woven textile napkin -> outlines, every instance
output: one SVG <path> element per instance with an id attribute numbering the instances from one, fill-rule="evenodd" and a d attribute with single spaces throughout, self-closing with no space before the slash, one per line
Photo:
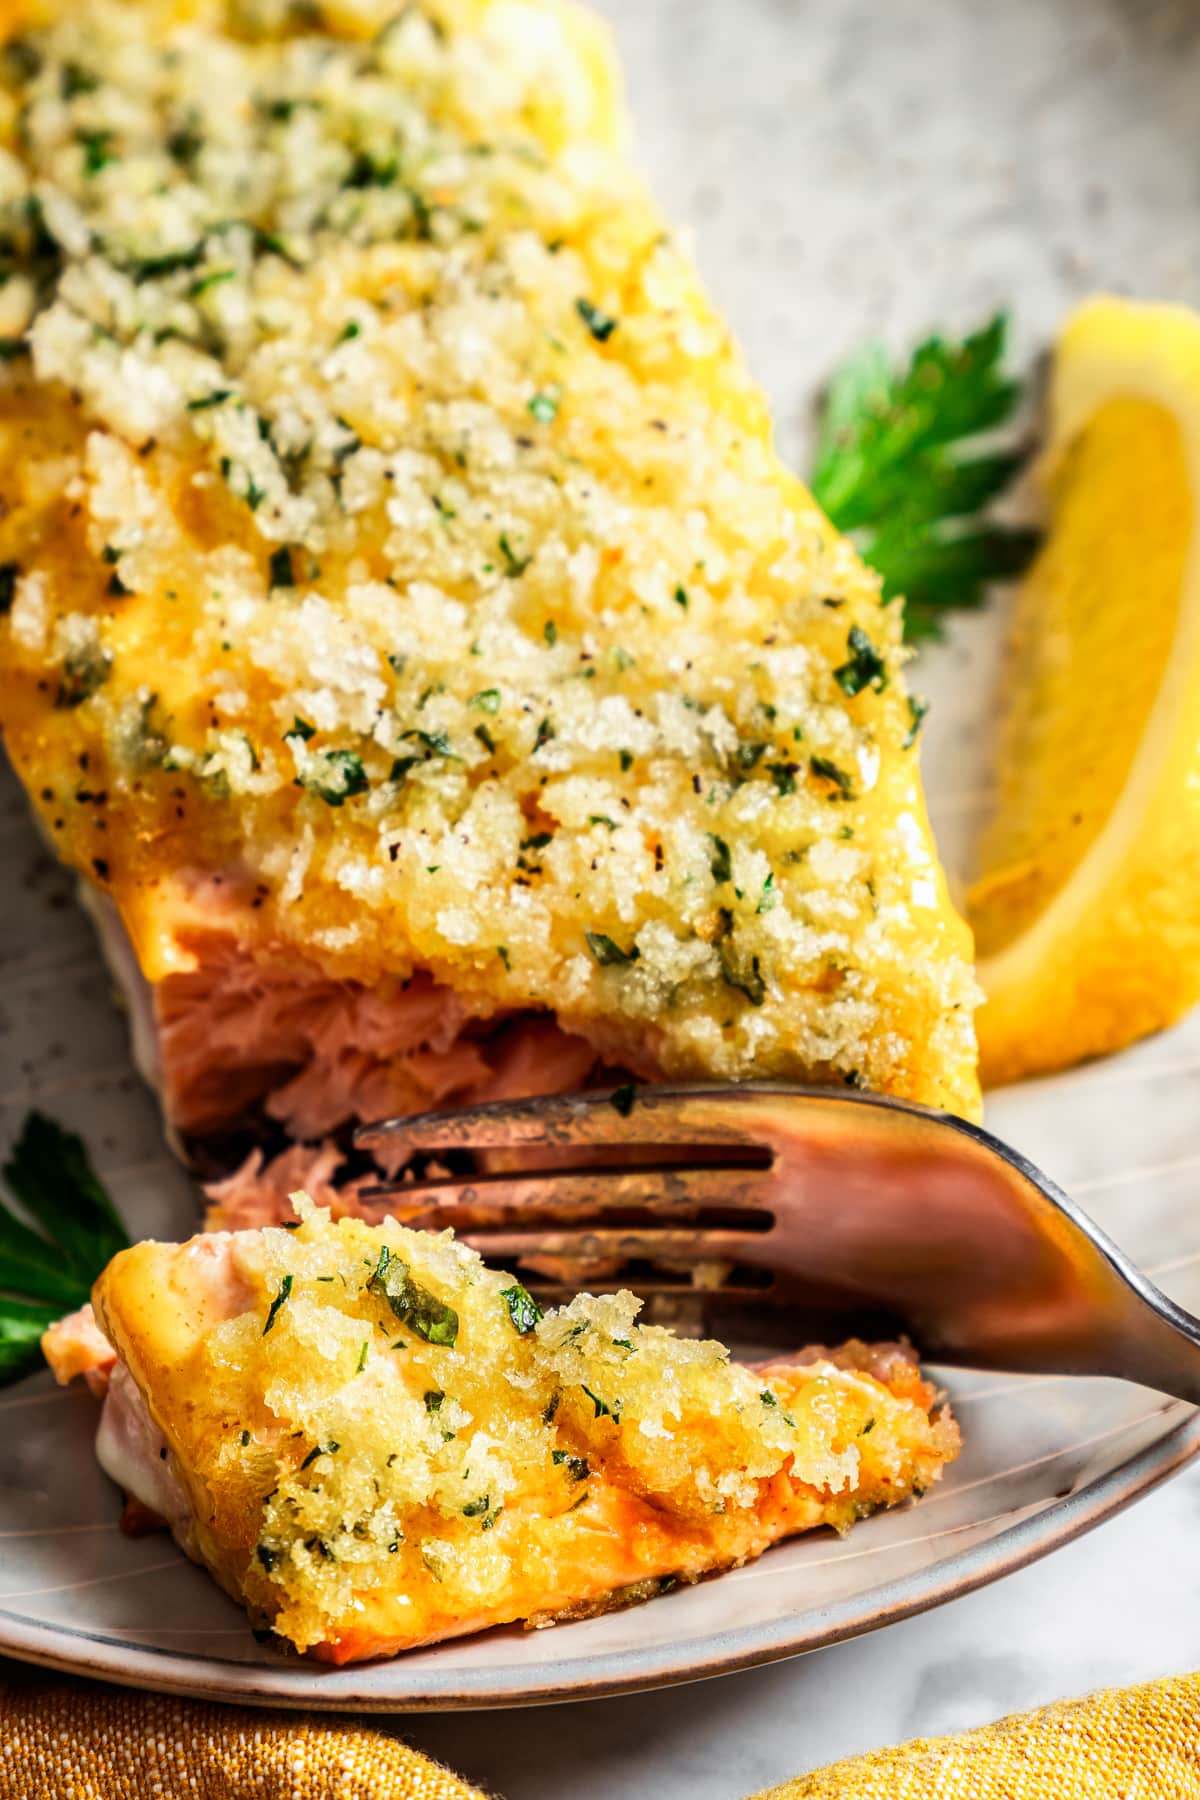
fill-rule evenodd
<path id="1" fill-rule="evenodd" d="M 19 1679 L 0 1688 L 0 1800 L 485 1800 L 478 1790 L 382 1731 L 311 1716 L 203 1704 L 75 1682 Z"/>
<path id="2" fill-rule="evenodd" d="M 485 1800 L 478 1790 L 380 1730 L 307 1716 L 207 1705 L 72 1682 L 22 1678 L 0 1688 L 0 1800 L 299 1800 Z M 788 1782 L 757 1800 L 1200 1800 L 1200 1674 L 1056 1705 L 954 1737 L 922 1740 L 857 1758 Z"/>
<path id="3" fill-rule="evenodd" d="M 1106 1690 L 1080 1701 L 1064 1702 L 954 1737 L 923 1739 L 844 1762 L 783 1784 L 757 1800 L 1200 1800 L 1200 1675 L 1190 1675 L 1123 1690 Z"/>

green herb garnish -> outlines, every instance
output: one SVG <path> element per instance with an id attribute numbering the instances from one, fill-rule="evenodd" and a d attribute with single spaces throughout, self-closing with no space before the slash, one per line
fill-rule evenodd
<path id="1" fill-rule="evenodd" d="M 209 410 L 221 405 L 231 398 L 234 390 L 228 387 L 215 390 L 191 400 L 187 404 L 187 410 L 194 413 Z"/>
<path id="2" fill-rule="evenodd" d="M 369 1289 L 387 1299 L 393 1314 L 419 1337 L 431 1344 L 453 1347 L 457 1339 L 459 1319 L 454 1310 L 412 1279 L 408 1265 L 385 1246 L 381 1249 L 378 1263 L 367 1284 Z"/>
<path id="3" fill-rule="evenodd" d="M 81 133 L 78 141 L 83 152 L 84 173 L 91 178 L 115 161 L 111 151 L 113 132 L 105 130 Z"/>
<path id="4" fill-rule="evenodd" d="M 854 797 L 853 781 L 850 775 L 829 759 L 821 756 L 814 755 L 809 758 L 810 768 L 814 776 L 832 783 L 837 788 L 841 798 L 850 799 Z"/>
<path id="5" fill-rule="evenodd" d="M 430 732 L 417 728 L 405 730 L 400 735 L 401 741 L 414 741 L 423 749 L 427 757 L 438 756 L 453 758 L 454 754 L 449 738 L 442 732 Z"/>
<path id="6" fill-rule="evenodd" d="M 306 1469 L 320 1456 L 335 1454 L 340 1447 L 339 1442 L 332 1441 L 325 1446 L 317 1445 L 310 1450 L 299 1466 L 301 1472 Z"/>
<path id="7" fill-rule="evenodd" d="M 910 694 L 907 701 L 910 715 L 910 726 L 902 742 L 902 747 L 906 749 L 911 748 L 916 742 L 929 709 L 929 702 L 921 697 Z"/>
<path id="8" fill-rule="evenodd" d="M 94 695 L 106 682 L 111 672 L 113 660 L 112 653 L 95 644 L 88 644 L 69 653 L 62 662 L 60 683 L 54 701 L 56 708 L 70 710 L 76 708 Z"/>
<path id="9" fill-rule="evenodd" d="M 756 767 L 769 747 L 766 742 L 747 740 L 742 740 L 738 745 L 734 760 L 739 774 L 749 775 Z"/>
<path id="10" fill-rule="evenodd" d="M 581 1384 L 583 1391 L 593 1403 L 595 1418 L 610 1417 L 616 1423 L 620 1423 L 621 1411 L 619 1403 L 609 1403 L 598 1396 L 589 1388 L 585 1384 Z"/>
<path id="11" fill-rule="evenodd" d="M 271 1303 L 263 1329 L 262 1336 L 267 1335 L 271 1330 L 281 1307 L 288 1299 L 292 1291 L 294 1276 L 289 1272 L 282 1279 L 278 1290 Z"/>
<path id="12" fill-rule="evenodd" d="M 736 957 L 728 942 L 718 944 L 717 953 L 721 976 L 726 985 L 743 994 L 752 1006 L 759 1007 L 764 1004 L 766 996 L 766 984 L 761 972 L 760 959 L 756 954 L 746 963 Z"/>
<path id="13" fill-rule="evenodd" d="M 236 279 L 237 271 L 232 268 L 224 268 L 211 271 L 199 277 L 191 283 L 188 289 L 188 298 L 199 298 L 212 289 Z"/>
<path id="14" fill-rule="evenodd" d="M 470 1518 L 481 1517 L 481 1530 L 489 1530 L 493 1528 L 496 1519 L 502 1510 L 499 1505 L 492 1511 L 489 1496 L 485 1494 L 463 1507 L 463 1516 Z"/>
<path id="15" fill-rule="evenodd" d="M 880 693 L 888 684 L 888 672 L 884 660 L 867 635 L 859 626 L 852 626 L 848 635 L 848 660 L 833 671 L 839 685 L 848 696 L 855 697 L 869 687 Z"/>
<path id="16" fill-rule="evenodd" d="M 618 320 L 585 297 L 581 297 L 576 300 L 576 310 L 594 339 L 601 344 L 609 340 L 618 327 Z"/>
<path id="17" fill-rule="evenodd" d="M 515 579 L 521 576 L 528 568 L 533 560 L 532 556 L 521 557 L 514 552 L 506 533 L 501 533 L 498 540 L 499 548 L 505 564 L 504 573 L 508 578 Z"/>
<path id="18" fill-rule="evenodd" d="M 290 587 L 295 586 L 295 576 L 291 549 L 285 545 L 272 552 L 269 563 L 269 585 L 271 589 Z"/>
<path id="19" fill-rule="evenodd" d="M 624 950 L 607 934 L 587 930 L 585 936 L 588 947 L 597 963 L 603 966 L 616 966 L 627 965 L 637 960 L 640 953 L 636 945 L 628 951 Z"/>
<path id="20" fill-rule="evenodd" d="M 502 1291 L 501 1297 L 506 1303 L 511 1321 L 518 1334 L 525 1335 L 532 1331 L 543 1316 L 543 1310 L 525 1288 L 519 1284 L 515 1284 Z"/>
<path id="21" fill-rule="evenodd" d="M 82 1140 L 37 1111 L 29 1113 L 2 1173 L 19 1212 L 0 1199 L 0 1384 L 15 1379 L 40 1365 L 40 1334 L 65 1313 L 86 1304 L 93 1282 L 111 1258 L 130 1241 L 107 1193 L 95 1174 Z"/>
<path id="22" fill-rule="evenodd" d="M 707 838 L 714 849 L 710 861 L 710 869 L 714 882 L 721 884 L 731 881 L 732 875 L 732 864 L 730 848 L 723 838 L 710 833 Z"/>
<path id="23" fill-rule="evenodd" d="M 835 525 L 854 536 L 866 558 L 884 578 L 884 600 L 906 596 L 905 631 L 910 641 L 939 635 L 946 610 L 979 607 L 989 583 L 1017 576 L 1027 565 L 1037 545 L 1036 532 L 986 520 L 989 505 L 1010 485 L 1028 457 L 1024 448 L 963 452 L 963 445 L 1009 421 L 1021 396 L 1021 385 L 1003 372 L 1008 319 L 1002 313 L 960 342 L 934 335 L 920 344 L 904 368 L 895 369 L 880 344 L 868 345 L 837 371 L 823 405 L 811 488 Z"/>
<path id="24" fill-rule="evenodd" d="M 303 774 L 297 777 L 296 784 L 311 792 L 331 806 L 339 807 L 349 798 L 365 793 L 369 787 L 369 782 L 359 753 L 346 749 L 333 749 L 315 754 Z"/>

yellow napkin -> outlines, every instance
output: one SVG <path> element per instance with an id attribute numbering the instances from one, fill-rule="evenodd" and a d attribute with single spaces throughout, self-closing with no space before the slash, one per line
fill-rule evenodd
<path id="1" fill-rule="evenodd" d="M 0 1800 L 231 1800 L 447 1800 L 486 1800 L 479 1791 L 380 1730 L 308 1716 L 202 1704 L 73 1682 L 21 1677 L 0 1688 Z M 783 1784 L 756 1800 L 1200 1800 L 1200 1674 L 1055 1705 L 954 1737 L 926 1739 L 856 1758 Z"/>
<path id="2" fill-rule="evenodd" d="M 383 1800 L 485 1800 L 479 1791 L 394 1738 L 376 1730 L 314 1717 L 204 1704 L 73 1682 L 21 1679 L 0 1689 L 0 1800 L 188 1800 Z"/>
<path id="3" fill-rule="evenodd" d="M 920 1740 L 846 1761 L 778 1786 L 757 1800 L 1200 1800 L 1200 1675 L 1189 1675 L 1129 1689 L 1103 1691 L 1081 1701 L 1064 1702 L 953 1737 Z"/>

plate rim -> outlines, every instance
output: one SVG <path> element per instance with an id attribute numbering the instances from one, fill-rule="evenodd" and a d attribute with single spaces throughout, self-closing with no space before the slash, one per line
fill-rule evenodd
<path id="1" fill-rule="evenodd" d="M 642 1652 L 626 1650 L 565 1658 L 547 1657 L 539 1664 L 506 1678 L 482 1669 L 476 1678 L 439 1678 L 431 1665 L 406 1690 L 389 1693 L 323 1688 L 325 1670 L 314 1665 L 271 1667 L 146 1646 L 68 1626 L 43 1624 L 0 1608 L 0 1653 L 30 1664 L 144 1690 L 228 1704 L 316 1712 L 392 1714 L 510 1709 L 610 1697 L 691 1683 L 791 1658 L 882 1628 L 982 1588 L 1083 1536 L 1178 1474 L 1200 1455 L 1200 1409 L 1166 1398 L 1161 1414 L 1182 1413 L 1175 1425 L 1117 1466 L 982 1542 L 932 1565 L 805 1616 L 809 1624 L 797 1632 L 789 1621 L 726 1630 Z M 388 1666 L 400 1672 L 406 1664 L 398 1657 Z M 349 1669 L 327 1672 L 346 1679 Z"/>

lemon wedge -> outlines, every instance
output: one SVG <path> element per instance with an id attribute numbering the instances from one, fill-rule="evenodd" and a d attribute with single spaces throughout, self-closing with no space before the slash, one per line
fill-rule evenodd
<path id="1" fill-rule="evenodd" d="M 1200 997 L 1200 538 L 1195 527 L 1200 476 L 1200 316 L 1184 308 L 1097 297 L 1072 315 L 1058 343 L 1051 386 L 1048 443 L 1041 470 L 1050 520 L 1047 539 L 1019 594 L 1003 710 L 997 809 L 982 839 L 978 877 L 968 897 L 986 1000 L 979 1017 L 983 1078 L 996 1084 L 1114 1050 L 1175 1020 Z"/>

